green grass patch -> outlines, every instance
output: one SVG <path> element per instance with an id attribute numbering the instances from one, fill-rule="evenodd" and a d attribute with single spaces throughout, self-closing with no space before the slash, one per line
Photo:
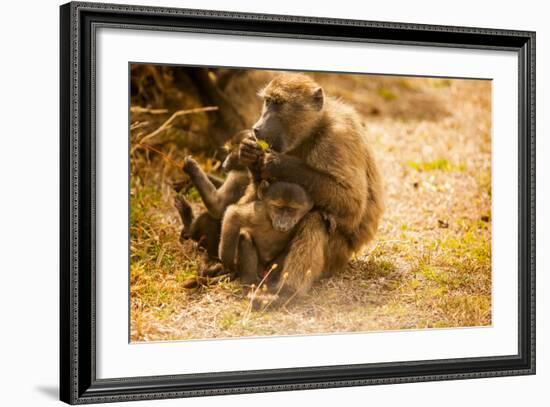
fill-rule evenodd
<path id="1" fill-rule="evenodd" d="M 192 186 L 186 193 L 185 195 L 187 199 L 191 202 L 202 202 L 202 199 L 199 192 L 195 186 Z"/>
<path id="2" fill-rule="evenodd" d="M 222 315 L 221 320 L 220 318 L 219 324 L 220 328 L 225 329 L 223 330 L 228 329 L 232 327 L 237 324 L 240 320 L 240 316 L 236 315 L 234 311 L 229 311 Z"/>
<path id="3" fill-rule="evenodd" d="M 464 163 L 450 163 L 447 159 L 441 158 L 430 161 L 418 161 L 408 160 L 406 163 L 407 165 L 416 170 L 423 171 L 432 171 L 436 170 L 445 171 L 463 171 L 467 168 Z"/>
<path id="4" fill-rule="evenodd" d="M 196 261 L 190 260 L 189 260 L 180 265 L 180 267 L 177 271 L 175 275 L 176 279 L 177 282 L 180 283 L 188 279 L 197 275 L 198 265 Z"/>
<path id="5" fill-rule="evenodd" d="M 432 297 L 448 293 L 463 294 L 490 295 L 491 279 L 491 241 L 488 235 L 487 225 L 482 222 L 472 221 L 467 225 L 465 220 L 461 220 L 462 224 L 457 230 L 446 232 L 442 237 L 434 239 L 424 245 L 424 254 L 417 259 L 417 264 L 412 270 L 414 278 L 410 284 L 413 289 L 423 289 L 425 295 Z"/>
<path id="6" fill-rule="evenodd" d="M 492 181 L 491 172 L 490 170 L 486 170 L 479 173 L 479 174 L 476 179 L 479 187 L 482 191 L 486 193 L 491 197 L 492 195 Z"/>
<path id="7" fill-rule="evenodd" d="M 396 99 L 397 98 L 397 94 L 392 91 L 391 89 L 381 86 L 377 88 L 377 94 L 386 100 L 391 101 Z"/>
<path id="8" fill-rule="evenodd" d="M 395 271 L 396 267 L 392 261 L 384 259 L 376 259 L 370 260 L 364 264 L 361 270 L 362 277 L 368 280 L 377 279 L 381 277 L 386 277 Z"/>

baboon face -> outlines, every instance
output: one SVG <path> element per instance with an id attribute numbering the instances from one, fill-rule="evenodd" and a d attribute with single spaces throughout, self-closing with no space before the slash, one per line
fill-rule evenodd
<path id="1" fill-rule="evenodd" d="M 313 203 L 303 188 L 296 184 L 281 182 L 276 182 L 270 185 L 264 180 L 257 191 L 260 199 L 265 202 L 268 215 L 274 229 L 280 232 L 289 232 L 302 219 L 304 215 L 312 209 Z"/>
<path id="2" fill-rule="evenodd" d="M 274 151 L 285 152 L 298 145 L 301 141 L 314 126 L 315 122 L 320 118 L 324 100 L 323 90 L 309 77 L 302 74 L 284 74 L 273 79 L 259 94 L 264 100 L 261 117 L 253 127 L 254 134 L 259 139 L 265 140 Z"/>

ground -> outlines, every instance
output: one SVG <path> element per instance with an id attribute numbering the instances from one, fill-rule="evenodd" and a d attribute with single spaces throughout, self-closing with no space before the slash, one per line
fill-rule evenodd
<path id="1" fill-rule="evenodd" d="M 323 74 L 314 74 L 327 93 L 341 97 L 353 104 L 364 117 L 368 138 L 376 154 L 384 179 L 387 198 L 387 207 L 375 240 L 351 260 L 348 267 L 335 275 L 318 283 L 306 297 L 296 298 L 285 306 L 264 311 L 250 311 L 248 300 L 242 296 L 238 281 L 224 281 L 212 286 L 186 290 L 182 283 L 203 267 L 205 258 L 192 241 L 178 241 L 181 224 L 173 205 L 174 192 L 169 184 L 182 175 L 170 165 L 149 153 L 132 160 L 131 195 L 131 341 L 176 340 L 248 336 L 310 334 L 317 333 L 479 326 L 491 325 L 491 81 L 340 75 L 333 79 Z M 214 161 L 201 156 L 201 163 L 206 170 L 216 170 Z M 196 210 L 202 207 L 195 191 L 188 193 Z"/>

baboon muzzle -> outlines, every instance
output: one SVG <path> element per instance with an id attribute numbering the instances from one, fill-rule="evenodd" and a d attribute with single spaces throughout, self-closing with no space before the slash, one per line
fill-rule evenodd
<path id="1" fill-rule="evenodd" d="M 280 232 L 286 232 L 293 228 L 294 227 L 296 223 L 293 218 L 289 218 L 279 217 L 281 218 L 276 218 L 272 220 L 272 225 L 274 229 Z"/>

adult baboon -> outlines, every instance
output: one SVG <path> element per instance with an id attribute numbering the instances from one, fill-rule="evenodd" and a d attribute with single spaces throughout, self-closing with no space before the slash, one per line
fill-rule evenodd
<path id="1" fill-rule="evenodd" d="M 257 138 L 264 140 L 270 145 L 271 151 L 266 154 L 254 139 L 246 139 L 241 142 L 240 159 L 242 163 L 262 162 L 262 178 L 299 184 L 305 188 L 317 208 L 307 214 L 297 227 L 296 234 L 290 244 L 282 271 L 289 274 L 285 283 L 300 294 L 308 291 L 314 281 L 325 275 L 335 272 L 345 265 L 353 253 L 357 252 L 372 239 L 377 229 L 383 206 L 381 178 L 372 152 L 365 136 L 365 130 L 357 113 L 352 107 L 341 101 L 324 95 L 322 88 L 309 77 L 303 74 L 283 74 L 274 78 L 260 93 L 264 100 L 262 114 L 253 129 Z M 330 214 L 336 225 L 335 230 L 329 234 L 323 219 L 322 213 Z"/>

